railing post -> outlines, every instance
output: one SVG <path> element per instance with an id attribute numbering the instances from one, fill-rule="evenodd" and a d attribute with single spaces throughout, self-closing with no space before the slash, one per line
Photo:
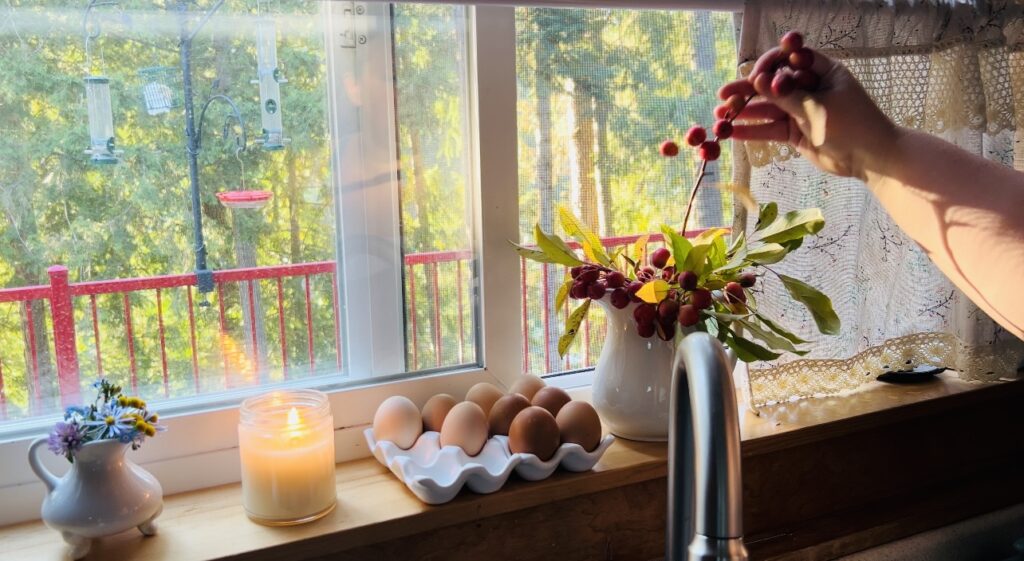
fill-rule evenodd
<path id="1" fill-rule="evenodd" d="M 73 309 L 68 278 L 68 269 L 60 265 L 48 267 L 51 289 L 50 303 L 59 387 L 62 407 L 80 403 L 79 370 Z"/>

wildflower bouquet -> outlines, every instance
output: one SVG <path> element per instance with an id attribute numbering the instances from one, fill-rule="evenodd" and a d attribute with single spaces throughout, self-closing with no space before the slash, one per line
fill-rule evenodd
<path id="1" fill-rule="evenodd" d="M 66 457 L 69 462 L 74 462 L 75 453 L 86 443 L 101 440 L 115 440 L 132 445 L 132 449 L 137 449 L 146 438 L 166 429 L 158 423 L 158 413 L 148 410 L 146 404 L 141 398 L 122 395 L 122 388 L 105 379 L 93 382 L 92 386 L 97 392 L 97 396 L 93 403 L 86 406 L 73 406 L 66 409 L 63 421 L 56 423 L 48 438 L 48 447 L 53 453 Z"/>

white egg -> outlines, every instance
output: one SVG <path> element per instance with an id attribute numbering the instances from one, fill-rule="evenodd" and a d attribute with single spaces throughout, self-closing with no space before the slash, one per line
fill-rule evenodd
<path id="1" fill-rule="evenodd" d="M 402 449 L 408 449 L 414 444 L 423 430 L 421 413 L 414 403 L 404 396 L 394 396 L 387 398 L 378 408 L 373 419 L 373 431 L 374 439 L 378 441 L 390 441 Z"/>

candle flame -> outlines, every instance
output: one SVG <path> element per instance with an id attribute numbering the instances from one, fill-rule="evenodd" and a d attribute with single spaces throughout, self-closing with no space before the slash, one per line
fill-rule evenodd
<path id="1" fill-rule="evenodd" d="M 300 423 L 299 413 L 295 407 L 292 407 L 289 412 L 287 418 L 287 423 L 289 428 L 292 429 L 297 428 Z"/>

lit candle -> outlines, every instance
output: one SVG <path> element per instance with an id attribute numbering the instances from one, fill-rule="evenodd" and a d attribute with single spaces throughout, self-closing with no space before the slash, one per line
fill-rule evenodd
<path id="1" fill-rule="evenodd" d="M 318 519 L 331 511 L 336 503 L 333 420 L 326 394 L 311 390 L 274 392 L 248 399 L 241 405 L 239 431 L 243 504 L 248 516 L 256 522 L 272 525 L 291 525 Z"/>

